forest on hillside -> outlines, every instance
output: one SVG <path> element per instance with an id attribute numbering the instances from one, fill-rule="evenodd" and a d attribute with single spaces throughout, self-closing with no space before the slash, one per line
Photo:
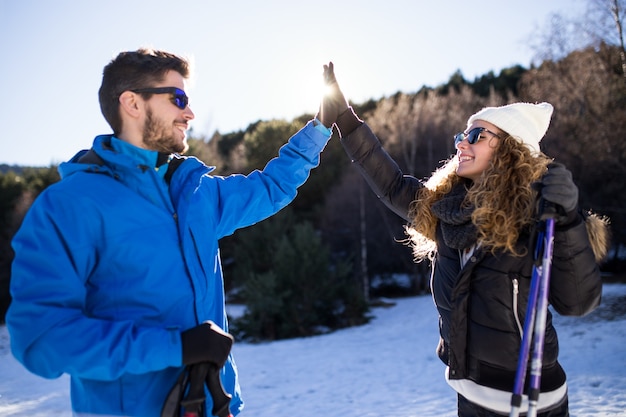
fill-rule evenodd
<path id="1" fill-rule="evenodd" d="M 232 329 L 251 339 L 273 339 L 305 335 L 364 322 L 371 298 L 381 295 L 414 294 L 427 291 L 428 264 L 413 262 L 410 248 L 405 243 L 404 222 L 381 203 L 351 164 L 335 135 L 323 152 L 320 165 L 301 188 L 295 200 L 276 216 L 224 238 L 220 243 L 229 300 L 246 303 L 249 312 Z M 516 66 L 467 81 L 459 70 L 443 85 L 352 104 L 356 111 L 369 125 L 406 174 L 424 179 L 455 151 L 452 136 L 465 128 L 467 117 L 486 106 L 496 106 L 518 101 L 552 103 L 555 109 L 550 128 L 541 143 L 543 152 L 569 167 L 580 190 L 580 207 L 610 218 L 613 248 L 601 268 L 607 273 L 623 271 L 626 260 L 626 189 L 624 181 L 626 174 L 626 59 L 623 46 L 600 42 L 559 56 L 549 56 L 530 68 Z M 295 119 L 259 121 L 240 131 L 222 134 L 216 131 L 210 138 L 190 136 L 190 154 L 217 168 L 212 174 L 248 173 L 265 165 L 285 142 L 314 115 L 305 114 Z M 41 191 L 59 179 L 55 166 L 46 168 L 6 167 L 0 171 L 0 322 L 9 303 L 10 266 L 13 255 L 10 242 L 32 202 Z M 410 278 L 399 286 L 397 276 Z"/>

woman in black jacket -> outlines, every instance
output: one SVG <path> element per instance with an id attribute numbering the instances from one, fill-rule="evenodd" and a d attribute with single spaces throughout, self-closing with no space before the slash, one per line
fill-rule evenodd
<path id="1" fill-rule="evenodd" d="M 553 109 L 550 104 L 515 103 L 506 106 L 485 108 L 470 117 L 465 131 L 453 136 L 457 152 L 424 183 L 414 177 L 405 175 L 382 147 L 376 136 L 348 105 L 337 83 L 331 62 L 323 72 L 329 89 L 320 110 L 321 121 L 329 127 L 334 121 L 345 150 L 378 196 L 393 211 L 409 222 L 407 229 L 417 260 L 430 259 L 432 263 L 431 289 L 440 317 L 440 340 L 437 353 L 446 366 L 446 381 L 458 394 L 458 416 L 485 416 L 508 415 L 522 335 L 533 263 L 533 236 L 538 196 L 554 204 L 559 212 L 556 222 L 549 299 L 552 308 L 559 314 L 581 316 L 593 310 L 600 302 L 602 285 L 597 262 L 606 254 L 608 243 L 606 220 L 590 214 L 582 214 L 578 207 L 578 191 L 568 170 L 539 151 L 539 143 L 548 128 Z M 566 377 L 558 361 L 558 339 L 548 312 L 538 410 L 541 417 L 569 416 Z M 521 412 L 527 410 L 527 397 L 524 396 Z"/>

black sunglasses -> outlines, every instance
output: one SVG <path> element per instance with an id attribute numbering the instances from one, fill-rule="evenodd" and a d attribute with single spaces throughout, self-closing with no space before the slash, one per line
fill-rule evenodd
<path id="1" fill-rule="evenodd" d="M 145 88 L 130 90 L 135 93 L 140 93 L 163 94 L 172 94 L 172 103 L 182 110 L 184 110 L 188 106 L 189 102 L 188 97 L 184 91 L 178 88 L 174 87 L 157 87 L 153 88 Z"/>
<path id="2" fill-rule="evenodd" d="M 464 132 L 457 133 L 454 137 L 454 143 L 456 148 L 464 139 L 467 139 L 469 144 L 475 144 L 480 140 L 480 136 L 482 132 L 486 132 L 500 139 L 499 135 L 485 128 L 481 127 L 476 127 L 468 132 L 467 134 Z"/>

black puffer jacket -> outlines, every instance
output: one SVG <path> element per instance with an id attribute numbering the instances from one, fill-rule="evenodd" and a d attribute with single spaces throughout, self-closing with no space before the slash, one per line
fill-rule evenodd
<path id="1" fill-rule="evenodd" d="M 462 268 L 458 250 L 446 247 L 439 228 L 437 232 L 437 251 L 433 266 L 431 285 L 434 299 L 440 315 L 440 342 L 437 355 L 450 367 L 450 379 L 471 379 L 484 386 L 511 391 L 514 381 L 533 265 L 532 244 L 530 235 L 521 235 L 517 246 L 530 248 L 528 256 L 514 257 L 507 253 L 491 254 L 478 249 Z M 549 302 L 555 311 L 563 315 L 583 315 L 593 310 L 600 302 L 602 285 L 598 267 L 582 214 L 578 220 L 564 228 L 556 228 L 555 232 Z M 363 124 L 341 140 L 344 148 L 352 160 L 360 169 L 373 190 L 388 207 L 407 221 L 409 207 L 422 183 L 414 177 L 404 176 L 398 166 L 383 149 L 379 141 L 367 125 Z M 542 372 L 542 391 L 554 390 L 565 382 L 565 374 L 557 361 L 558 345 L 557 336 L 549 314 L 547 324 L 544 352 L 544 368 Z"/>

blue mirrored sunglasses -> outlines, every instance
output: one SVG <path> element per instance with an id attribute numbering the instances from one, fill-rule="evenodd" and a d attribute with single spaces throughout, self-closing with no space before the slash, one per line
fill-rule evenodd
<path id="1" fill-rule="evenodd" d="M 188 106 L 189 102 L 188 97 L 184 91 L 178 88 L 174 87 L 157 87 L 153 88 L 145 88 L 130 90 L 135 93 L 167 94 L 172 94 L 172 103 L 182 110 L 183 110 Z"/>
<path id="2" fill-rule="evenodd" d="M 481 127 L 476 127 L 468 132 L 467 134 L 464 132 L 457 133 L 454 137 L 454 143 L 456 148 L 464 139 L 467 139 L 469 144 L 475 144 L 480 140 L 480 136 L 482 132 L 486 132 L 496 137 L 500 138 L 499 135 L 485 128 Z"/>

